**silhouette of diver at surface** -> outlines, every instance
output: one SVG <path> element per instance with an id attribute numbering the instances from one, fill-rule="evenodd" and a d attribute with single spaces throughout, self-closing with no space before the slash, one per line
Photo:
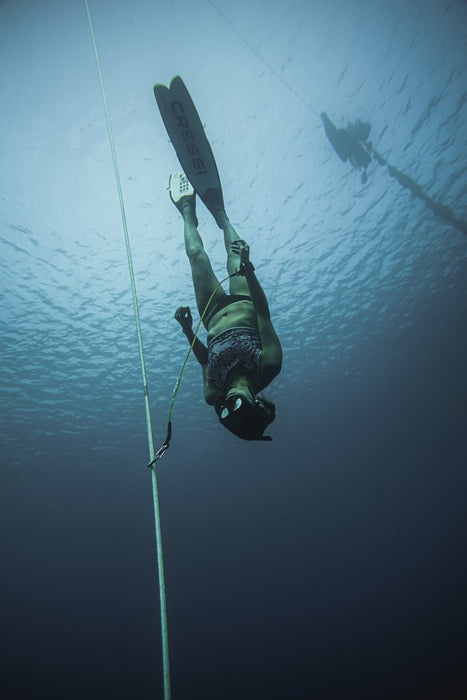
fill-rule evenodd
<path id="1" fill-rule="evenodd" d="M 326 113 L 322 112 L 321 117 L 327 137 L 339 157 L 343 162 L 350 161 L 353 166 L 359 169 L 363 169 L 362 179 L 365 183 L 367 176 L 367 168 L 371 161 L 373 156 L 377 163 L 386 166 L 389 174 L 402 186 L 411 191 L 413 195 L 425 203 L 428 208 L 439 217 L 462 232 L 467 234 L 467 223 L 459 219 L 448 207 L 437 201 L 424 192 L 420 185 L 411 178 L 388 163 L 386 159 L 377 152 L 368 140 L 371 128 L 370 123 L 358 121 L 349 124 L 346 129 L 339 129 L 331 122 Z"/>
<path id="2" fill-rule="evenodd" d="M 371 157 L 368 152 L 362 144 L 367 141 L 371 128 L 369 124 L 365 122 L 358 121 L 351 124 L 345 129 L 338 129 L 330 120 L 325 112 L 321 112 L 321 116 L 324 126 L 326 134 L 331 144 L 338 155 L 343 162 L 350 161 L 354 167 L 361 168 L 364 170 L 364 179 L 366 179 L 366 170 L 371 161 Z"/>

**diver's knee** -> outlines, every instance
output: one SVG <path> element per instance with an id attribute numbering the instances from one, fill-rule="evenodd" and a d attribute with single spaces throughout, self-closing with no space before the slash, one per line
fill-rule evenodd
<path id="1" fill-rule="evenodd" d="M 204 266 L 209 260 L 207 255 L 203 248 L 196 246 L 188 248 L 186 252 L 192 267 L 197 267 Z"/>
<path id="2" fill-rule="evenodd" d="M 240 267 L 240 256 L 237 254 L 229 253 L 227 256 L 227 273 L 232 274 L 237 271 Z"/>

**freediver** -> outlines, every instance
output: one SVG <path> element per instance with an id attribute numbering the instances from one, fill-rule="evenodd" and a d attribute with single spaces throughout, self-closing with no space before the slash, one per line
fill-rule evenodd
<path id="1" fill-rule="evenodd" d="M 341 160 L 345 163 L 348 159 L 354 167 L 363 170 L 362 178 L 366 181 L 366 170 L 371 161 L 371 157 L 366 149 L 362 144 L 367 141 L 371 127 L 368 123 L 359 121 L 349 124 L 347 129 L 338 129 L 331 121 L 324 111 L 320 115 L 324 126 L 325 132 L 331 144 Z"/>
<path id="2" fill-rule="evenodd" d="M 425 206 L 446 223 L 456 228 L 463 233 L 467 233 L 467 223 L 457 217 L 455 213 L 445 205 L 428 195 L 416 181 L 390 164 L 373 146 L 368 140 L 371 128 L 370 124 L 358 120 L 349 124 L 346 129 L 339 129 L 330 121 L 325 112 L 321 112 L 321 117 L 328 139 L 341 160 L 345 161 L 349 160 L 355 168 L 363 168 L 362 179 L 366 183 L 367 175 L 366 169 L 371 161 L 371 155 L 379 165 L 386 166 L 388 173 L 403 187 L 411 192 L 413 196 L 424 202 Z"/>
<path id="3" fill-rule="evenodd" d="M 214 291 L 214 297 L 202 321 L 207 331 L 207 347 L 194 335 L 190 307 L 179 307 L 174 315 L 189 342 L 202 369 L 205 401 L 214 407 L 221 424 L 238 437 L 247 440 L 271 440 L 262 434 L 275 417 L 275 405 L 258 394 L 280 373 L 282 361 L 281 344 L 272 323 L 267 298 L 255 274 L 255 269 L 249 258 L 249 245 L 239 237 L 222 207 L 213 212 L 217 225 L 222 229 L 227 256 L 227 270 L 230 276 L 229 295 L 220 287 L 197 228 L 195 191 L 183 172 L 171 174 L 169 186 L 171 200 L 183 216 L 185 249 L 190 263 L 198 312 L 202 316 L 210 296 Z"/>

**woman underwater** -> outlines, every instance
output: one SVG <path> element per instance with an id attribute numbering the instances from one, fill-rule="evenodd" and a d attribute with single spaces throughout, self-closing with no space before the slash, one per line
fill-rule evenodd
<path id="1" fill-rule="evenodd" d="M 170 178 L 170 198 L 183 216 L 185 249 L 190 262 L 197 307 L 201 317 L 212 292 L 214 295 L 202 321 L 207 331 L 207 348 L 197 337 L 193 346 L 193 351 L 202 368 L 205 401 L 214 407 L 222 425 L 243 440 L 271 440 L 262 434 L 275 417 L 275 405 L 258 395 L 281 370 L 282 358 L 281 344 L 271 321 L 268 303 L 249 258 L 249 247 L 237 234 L 223 209 L 215 212 L 215 221 L 223 231 L 227 258 L 227 272 L 231 275 L 229 294 L 224 292 L 217 279 L 197 228 L 195 193 L 184 173 L 173 173 Z M 190 307 L 178 307 L 175 316 L 190 344 L 194 341 Z"/>

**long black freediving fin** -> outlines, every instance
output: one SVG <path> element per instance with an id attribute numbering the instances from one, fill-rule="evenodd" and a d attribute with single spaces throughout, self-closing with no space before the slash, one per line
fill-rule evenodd
<path id="1" fill-rule="evenodd" d="M 219 224 L 217 217 L 218 213 L 225 211 L 221 184 L 217 167 L 211 147 L 205 133 L 201 120 L 191 97 L 181 77 L 176 75 L 172 80 L 169 88 L 161 84 L 155 84 L 154 93 L 161 116 L 181 166 L 187 177 L 198 195 Z"/>

